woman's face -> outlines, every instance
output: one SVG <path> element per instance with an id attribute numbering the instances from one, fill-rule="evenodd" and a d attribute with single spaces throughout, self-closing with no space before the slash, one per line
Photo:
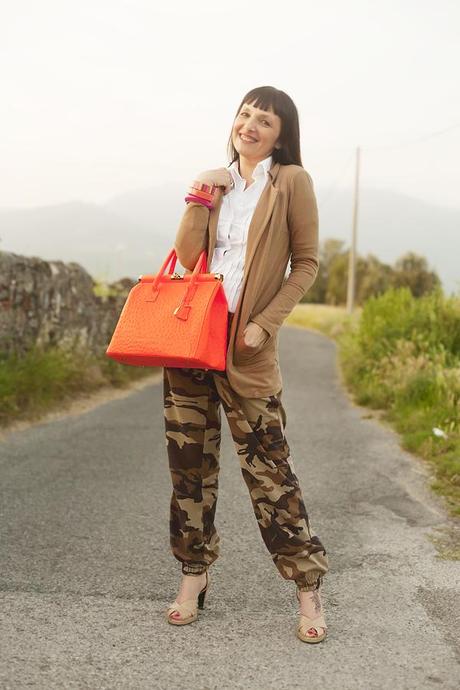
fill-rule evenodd
<path id="1" fill-rule="evenodd" d="M 241 156 L 259 161 L 264 159 L 270 155 L 275 147 L 280 148 L 278 141 L 279 136 L 281 132 L 281 118 L 275 114 L 272 110 L 266 111 L 245 103 L 241 108 L 234 122 L 232 132 L 232 139 L 234 147 Z"/>

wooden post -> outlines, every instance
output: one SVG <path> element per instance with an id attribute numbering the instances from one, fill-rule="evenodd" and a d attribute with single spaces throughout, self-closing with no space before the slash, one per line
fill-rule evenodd
<path id="1" fill-rule="evenodd" d="M 357 236 L 358 201 L 359 193 L 360 152 L 360 147 L 357 147 L 356 152 L 355 182 L 352 227 L 352 237 L 349 256 L 348 281 L 347 290 L 347 313 L 351 314 L 354 308 L 355 294 L 356 270 L 356 258 Z"/>

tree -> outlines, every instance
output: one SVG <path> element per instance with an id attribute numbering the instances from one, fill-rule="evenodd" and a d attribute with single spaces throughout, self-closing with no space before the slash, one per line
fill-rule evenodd
<path id="1" fill-rule="evenodd" d="M 357 269 L 357 283 L 356 300 L 358 304 L 362 304 L 369 297 L 384 293 L 392 284 L 394 270 L 390 265 L 380 262 L 378 258 L 371 254 L 364 259 L 358 258 Z"/>
<path id="2" fill-rule="evenodd" d="M 345 304 L 347 295 L 347 280 L 348 272 L 349 250 L 336 255 L 332 260 L 329 269 L 325 303 L 335 305 Z"/>
<path id="3" fill-rule="evenodd" d="M 375 296 L 383 293 L 391 287 L 409 287 L 414 297 L 419 297 L 440 285 L 440 281 L 436 273 L 428 270 L 427 259 L 412 252 L 408 252 L 397 260 L 393 267 L 380 261 L 377 257 L 372 254 L 362 257 L 358 255 L 356 265 L 356 303 L 360 305 L 371 296 Z M 302 298 L 301 302 L 340 305 L 346 305 L 349 258 L 349 250 L 344 248 L 345 241 L 334 238 L 325 239 L 320 245 L 319 254 L 319 268 L 317 277 L 314 284 Z"/>
<path id="4" fill-rule="evenodd" d="M 329 278 L 329 273 L 334 262 L 343 252 L 344 241 L 333 238 L 329 238 L 320 243 L 319 251 L 319 265 L 318 274 L 313 285 L 304 296 L 301 301 L 303 302 L 318 303 L 322 304 L 327 303 L 327 290 Z"/>
<path id="5" fill-rule="evenodd" d="M 426 258 L 419 255 L 413 252 L 408 252 L 398 259 L 395 264 L 392 283 L 393 287 L 408 287 L 414 297 L 419 297 L 428 292 L 430 292 L 436 287 L 441 285 L 441 281 L 435 271 L 429 271 Z"/>

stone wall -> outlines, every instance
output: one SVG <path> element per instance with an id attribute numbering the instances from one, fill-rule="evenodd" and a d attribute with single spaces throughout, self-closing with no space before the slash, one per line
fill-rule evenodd
<path id="1" fill-rule="evenodd" d="M 0 352 L 24 354 L 34 343 L 45 348 L 54 345 L 66 348 L 85 346 L 97 354 L 105 352 L 130 288 L 136 283 L 136 279 L 127 278 L 110 285 L 111 291 L 117 293 L 106 298 L 94 295 L 94 281 L 88 272 L 77 263 L 66 263 L 59 261 L 44 261 L 37 257 L 26 257 L 0 250 Z"/>

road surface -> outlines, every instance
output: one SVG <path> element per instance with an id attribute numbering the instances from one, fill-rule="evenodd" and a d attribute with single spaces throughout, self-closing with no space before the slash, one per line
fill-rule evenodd
<path id="1" fill-rule="evenodd" d="M 177 592 L 181 568 L 170 552 L 168 516 L 171 489 L 164 436 L 161 381 L 78 414 L 72 414 L 7 433 L 0 442 L 1 498 L 1 617 L 0 688 L 138 688 L 204 690 L 262 689 L 394 690 L 459 687 L 459 563 L 441 558 L 431 539 L 449 524 L 439 498 L 429 493 L 425 465 L 400 449 L 397 435 L 369 416 L 370 411 L 353 405 L 343 389 L 336 365 L 336 345 L 324 336 L 293 327 L 284 327 L 280 334 L 280 358 L 284 383 L 283 400 L 287 413 L 286 433 L 312 524 L 329 552 L 330 572 L 325 576 L 322 599 L 330 634 L 325 642 L 309 646 L 296 638 L 297 606 L 294 587 L 279 575 L 261 539 L 224 414 L 219 498 L 215 523 L 221 535 L 221 556 L 212 567 L 210 591 L 197 622 L 187 626 L 169 626 L 162 614 Z"/>

